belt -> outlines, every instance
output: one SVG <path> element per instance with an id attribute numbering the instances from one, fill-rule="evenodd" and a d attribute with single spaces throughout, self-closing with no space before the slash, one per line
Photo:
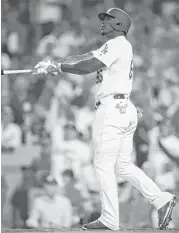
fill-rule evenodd
<path id="1" fill-rule="evenodd" d="M 113 95 L 113 98 L 116 99 L 125 99 L 126 98 L 126 94 L 117 93 Z M 96 102 L 95 105 L 95 109 L 96 109 L 101 105 L 101 101 L 100 100 Z"/>

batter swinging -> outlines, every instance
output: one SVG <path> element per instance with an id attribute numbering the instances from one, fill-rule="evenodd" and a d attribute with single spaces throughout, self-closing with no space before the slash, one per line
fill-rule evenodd
<path id="1" fill-rule="evenodd" d="M 107 37 L 108 41 L 99 49 L 86 54 L 69 57 L 56 61 L 39 62 L 34 69 L 34 74 L 48 74 L 55 75 L 64 72 L 81 75 L 91 73 L 98 70 L 96 82 L 98 86 L 98 91 L 96 97 L 96 110 L 93 128 L 93 140 L 95 149 L 94 164 L 100 184 L 100 189 L 102 205 L 102 212 L 100 218 L 93 222 L 83 225 L 83 229 L 104 229 L 119 230 L 119 207 L 116 181 L 116 177 L 119 176 L 126 180 L 139 190 L 158 211 L 159 217 L 159 229 L 165 229 L 170 222 L 173 208 L 175 204 L 175 196 L 167 192 L 162 192 L 154 182 L 140 169 L 133 164 L 131 160 L 131 155 L 133 147 L 133 136 L 137 126 L 138 119 L 136 107 L 131 102 L 129 97 L 132 89 L 133 75 L 133 54 L 132 47 L 126 36 L 131 25 L 131 18 L 127 13 L 120 9 L 116 8 L 112 8 L 105 13 L 100 13 L 98 18 L 102 21 L 101 30 L 101 34 Z"/>

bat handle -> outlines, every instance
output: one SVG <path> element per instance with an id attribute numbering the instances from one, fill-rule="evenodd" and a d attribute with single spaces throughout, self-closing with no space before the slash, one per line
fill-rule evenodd
<path id="1" fill-rule="evenodd" d="M 24 70 L 1 70 L 1 75 L 17 74 L 21 74 L 30 73 L 32 72 L 32 69 L 28 69 Z"/>

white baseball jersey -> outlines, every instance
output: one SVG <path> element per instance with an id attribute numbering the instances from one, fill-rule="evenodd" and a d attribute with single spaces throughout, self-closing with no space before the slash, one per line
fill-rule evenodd
<path id="1" fill-rule="evenodd" d="M 96 83 L 98 85 L 96 99 L 99 100 L 109 95 L 116 94 L 114 93 L 119 93 L 130 94 L 131 90 L 132 90 L 133 72 L 133 56 L 132 47 L 129 41 L 123 36 L 119 36 L 115 38 L 110 40 L 103 45 L 100 49 L 93 51 L 93 53 L 94 57 L 95 57 L 106 65 L 106 67 L 98 71 L 98 73 Z"/>

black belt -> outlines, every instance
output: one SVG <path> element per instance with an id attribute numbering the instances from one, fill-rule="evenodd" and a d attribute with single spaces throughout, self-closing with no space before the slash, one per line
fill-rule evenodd
<path id="1" fill-rule="evenodd" d="M 126 95 L 124 94 L 116 93 L 118 94 L 114 94 L 113 97 L 115 99 L 125 99 L 126 97 Z M 95 109 L 96 109 L 101 105 L 101 101 L 97 101 L 95 104 Z"/>
<path id="2" fill-rule="evenodd" d="M 126 95 L 124 94 L 116 93 L 118 94 L 114 94 L 113 97 L 115 99 L 125 99 L 126 97 Z"/>

